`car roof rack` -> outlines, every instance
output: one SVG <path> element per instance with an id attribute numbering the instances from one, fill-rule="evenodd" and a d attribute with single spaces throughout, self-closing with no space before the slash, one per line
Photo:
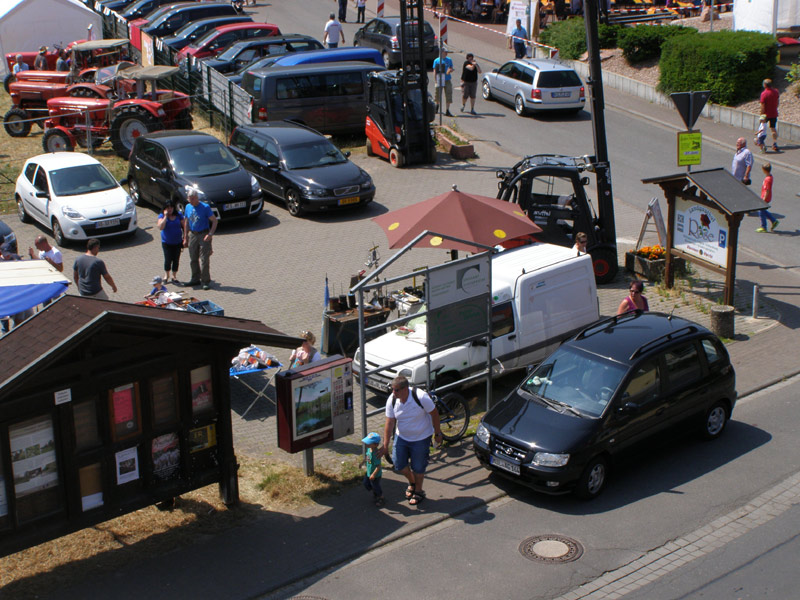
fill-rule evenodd
<path id="1" fill-rule="evenodd" d="M 695 333 L 699 331 L 698 327 L 694 325 L 687 325 L 687 326 L 654 339 L 644 344 L 638 348 L 630 355 L 630 361 L 648 351 L 651 350 L 667 342 Z"/>
<path id="2" fill-rule="evenodd" d="M 589 325 L 578 333 L 575 337 L 576 340 L 584 339 L 605 329 L 611 323 L 616 324 L 622 321 L 639 316 L 644 312 L 640 309 L 635 309 L 637 310 L 627 312 L 620 315 L 615 315 L 593 323 Z"/>

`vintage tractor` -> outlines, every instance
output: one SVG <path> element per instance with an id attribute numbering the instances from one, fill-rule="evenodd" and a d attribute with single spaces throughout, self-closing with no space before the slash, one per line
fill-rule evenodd
<path id="1" fill-rule="evenodd" d="M 27 70 L 6 78 L 7 88 L 10 94 L 13 106 L 4 116 L 4 128 L 11 137 L 26 137 L 31 129 L 32 119 L 43 118 L 36 123 L 43 127 L 43 120 L 47 115 L 47 101 L 51 98 L 68 96 L 70 86 L 76 83 L 94 81 L 98 69 L 119 63 L 128 57 L 129 39 L 110 39 L 76 43 L 69 45 L 71 71 L 45 71 Z"/>
<path id="2" fill-rule="evenodd" d="M 45 152 L 72 151 L 76 145 L 95 148 L 109 139 L 117 155 L 128 158 L 136 136 L 163 129 L 192 129 L 191 102 L 187 95 L 170 89 L 157 89 L 155 83 L 178 72 L 178 67 L 156 66 L 150 67 L 133 66 L 118 69 L 113 85 L 81 84 L 71 91 L 81 90 L 81 95 L 49 99 L 47 103 L 49 117 L 45 122 L 45 131 L 42 142 Z M 146 90 L 148 81 L 152 84 L 150 91 Z"/>
<path id="3" fill-rule="evenodd" d="M 16 55 L 22 55 L 24 63 L 28 65 L 29 69 L 33 72 L 35 59 L 38 55 L 38 51 L 29 51 L 25 52 L 16 52 L 6 53 L 5 57 L 7 68 L 7 74 L 4 78 L 4 89 L 9 92 L 9 84 L 15 80 L 15 76 L 13 72 L 13 67 L 16 62 Z M 56 68 L 56 63 L 62 47 L 60 44 L 55 44 L 49 48 L 45 56 L 47 63 L 48 71 L 52 70 L 54 73 Z M 72 46 L 86 40 L 78 40 L 69 44 L 66 49 L 70 50 Z"/>

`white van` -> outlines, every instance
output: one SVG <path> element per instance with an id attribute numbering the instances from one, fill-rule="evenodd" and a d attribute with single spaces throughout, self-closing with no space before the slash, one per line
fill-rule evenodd
<path id="1" fill-rule="evenodd" d="M 537 243 L 497 253 L 492 259 L 493 333 L 492 357 L 502 364 L 502 371 L 495 365 L 494 372 L 521 369 L 541 361 L 565 339 L 599 318 L 598 300 L 591 257 L 587 255 L 577 256 L 575 250 L 551 244 Z M 407 322 L 405 331 L 394 330 L 365 344 L 366 368 L 372 370 L 424 352 L 426 343 L 426 317 L 422 316 Z M 431 366 L 440 387 L 486 369 L 486 346 L 474 342 L 441 351 L 431 356 Z M 399 374 L 405 375 L 412 385 L 425 387 L 427 379 L 425 358 L 418 358 L 368 376 L 367 386 L 385 392 L 392 379 Z M 360 356 L 357 351 L 354 361 L 354 370 L 360 370 Z"/>

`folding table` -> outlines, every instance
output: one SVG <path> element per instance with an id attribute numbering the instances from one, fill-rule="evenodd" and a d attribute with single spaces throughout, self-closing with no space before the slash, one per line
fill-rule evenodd
<path id="1" fill-rule="evenodd" d="M 277 361 L 274 357 L 270 357 L 270 363 L 268 364 L 258 361 L 243 369 L 232 366 L 229 372 L 230 377 L 237 379 L 248 389 L 253 392 L 256 396 L 242 415 L 243 419 L 259 399 L 262 398 L 274 403 L 265 392 L 273 382 L 278 372 L 282 369 L 283 365 Z M 241 377 L 243 375 L 271 370 L 275 370 L 267 379 L 261 390 L 257 390 Z M 241 350 L 253 356 L 257 358 L 258 348 L 252 346 Z"/>

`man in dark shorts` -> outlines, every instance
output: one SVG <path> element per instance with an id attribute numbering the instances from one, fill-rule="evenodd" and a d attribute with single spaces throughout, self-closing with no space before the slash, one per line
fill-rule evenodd
<path id="1" fill-rule="evenodd" d="M 467 53 L 461 76 L 462 98 L 462 104 L 461 111 L 464 112 L 468 98 L 471 104 L 471 114 L 475 114 L 475 104 L 478 84 L 478 80 L 481 70 L 472 53 Z"/>
<path id="2" fill-rule="evenodd" d="M 778 116 L 779 92 L 774 86 L 771 79 L 765 79 L 763 82 L 764 91 L 760 94 L 760 100 L 761 114 L 766 115 L 768 125 L 772 135 L 773 143 L 772 147 L 773 151 L 778 152 L 779 150 L 777 143 L 777 120 Z"/>
<path id="3" fill-rule="evenodd" d="M 104 262 L 97 257 L 100 247 L 100 241 L 93 238 L 87 241 L 87 252 L 75 260 L 73 278 L 81 296 L 107 300 L 108 297 L 102 286 L 101 276 L 106 281 L 116 294 L 117 288 L 113 279 L 108 272 Z"/>

